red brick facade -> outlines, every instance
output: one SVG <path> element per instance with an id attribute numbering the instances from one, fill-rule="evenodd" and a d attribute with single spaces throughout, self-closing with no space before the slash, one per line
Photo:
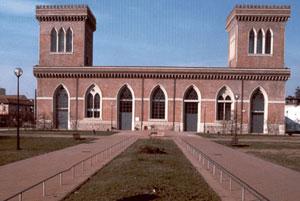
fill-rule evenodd
<path id="1" fill-rule="evenodd" d="M 48 126 L 59 127 L 57 118 L 66 118 L 66 129 L 99 129 L 122 128 L 122 121 L 120 105 L 120 90 L 124 86 L 128 87 L 132 94 L 130 120 L 132 130 L 148 129 L 153 126 L 159 129 L 165 129 L 181 131 L 187 130 L 187 124 L 191 124 L 186 111 L 186 103 L 193 102 L 196 112 L 191 121 L 196 121 L 195 129 L 199 132 L 215 132 L 230 133 L 237 127 L 238 131 L 243 133 L 256 132 L 254 121 L 262 121 L 262 133 L 284 134 L 285 81 L 290 77 L 290 70 L 284 67 L 284 28 L 290 13 L 290 8 L 286 6 L 269 7 L 236 6 L 228 18 L 226 27 L 229 34 L 229 41 L 233 44 L 229 51 L 234 47 L 234 52 L 229 57 L 229 68 L 179 67 L 130 67 L 92 66 L 93 31 L 95 31 L 95 19 L 88 6 L 37 6 L 37 18 L 40 23 L 40 62 L 34 69 L 34 74 L 37 79 L 37 117 L 41 126 Z M 248 39 L 249 31 L 254 27 L 258 29 L 272 29 L 272 53 L 267 55 L 248 55 Z M 73 29 L 73 52 L 56 53 L 50 52 L 50 33 L 53 28 Z M 160 87 L 164 94 L 165 116 L 161 119 L 155 119 L 151 118 L 153 110 L 153 90 Z M 87 92 L 93 85 L 100 96 L 99 118 L 87 117 L 88 105 Z M 68 103 L 65 108 L 57 109 L 57 89 L 64 87 Z M 197 100 L 188 100 L 184 98 L 187 90 L 191 87 L 197 92 Z M 255 97 L 260 97 L 261 106 L 254 105 Z M 59 111 L 65 111 L 65 117 L 58 117 Z M 222 100 L 221 93 L 230 99 Z M 222 110 L 223 106 L 225 111 L 222 117 Z M 228 119 L 224 116 L 227 112 Z M 221 114 L 223 121 L 219 119 Z M 234 32 L 234 43 L 232 36 Z"/>

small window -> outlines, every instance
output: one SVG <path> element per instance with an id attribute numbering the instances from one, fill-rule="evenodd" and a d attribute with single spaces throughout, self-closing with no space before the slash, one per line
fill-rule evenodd
<path id="1" fill-rule="evenodd" d="M 272 39 L 272 34 L 270 30 L 271 29 L 269 29 L 266 34 L 266 38 L 265 53 L 267 54 L 271 54 Z"/>
<path id="2" fill-rule="evenodd" d="M 252 29 L 249 34 L 249 54 L 254 54 L 254 50 L 255 46 L 254 48 L 255 40 L 255 33 L 253 29 Z"/>
<path id="3" fill-rule="evenodd" d="M 51 32 L 51 38 L 50 51 L 52 52 L 56 52 L 57 50 L 57 31 L 53 28 Z"/>
<path id="4" fill-rule="evenodd" d="M 62 28 L 59 30 L 58 37 L 58 52 L 64 52 L 64 45 L 65 38 L 64 34 L 65 36 L 64 31 Z"/>
<path id="5" fill-rule="evenodd" d="M 71 29 L 69 27 L 66 34 L 66 52 L 72 52 L 73 48 L 73 43 L 72 45 L 73 41 L 73 34 Z"/>
<path id="6" fill-rule="evenodd" d="M 262 30 L 259 30 L 257 37 L 257 54 L 262 54 L 263 52 L 263 34 Z"/>

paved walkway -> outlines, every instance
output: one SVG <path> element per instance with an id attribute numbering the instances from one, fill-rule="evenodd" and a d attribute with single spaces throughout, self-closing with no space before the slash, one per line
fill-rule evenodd
<path id="1" fill-rule="evenodd" d="M 122 141 L 126 141 L 127 143 L 112 151 L 99 156 L 100 163 L 96 165 L 92 168 L 94 161 L 86 161 L 82 168 L 81 166 L 75 168 L 76 185 L 73 184 L 74 180 L 71 181 L 71 177 L 72 173 L 70 172 L 62 176 L 64 185 L 60 186 L 66 188 L 62 189 L 57 190 L 63 190 L 63 194 L 58 195 L 54 193 L 54 187 L 59 186 L 59 177 L 54 178 L 46 184 L 46 197 L 42 198 L 42 184 L 32 191 L 36 193 L 31 192 L 25 193 L 23 196 L 24 200 L 57 200 L 84 181 L 93 174 L 105 164 L 129 146 L 136 140 L 135 135 L 123 133 L 100 138 L 92 142 L 78 145 L 61 150 L 52 152 L 31 158 L 8 164 L 0 167 L 0 200 L 3 200 L 59 172 L 68 168 L 78 162 L 92 155 L 108 148 L 109 147 Z M 66 184 L 71 184 L 68 189 Z M 83 167 L 86 171 L 81 171 Z"/>
<path id="2" fill-rule="evenodd" d="M 300 173 L 266 161 L 260 159 L 255 157 L 227 147 L 220 145 L 209 140 L 195 135 L 177 135 L 207 155 L 212 159 L 223 166 L 227 170 L 233 174 L 238 177 L 267 198 L 272 201 L 293 201 L 300 200 Z M 197 160 L 196 158 L 193 159 Z"/>

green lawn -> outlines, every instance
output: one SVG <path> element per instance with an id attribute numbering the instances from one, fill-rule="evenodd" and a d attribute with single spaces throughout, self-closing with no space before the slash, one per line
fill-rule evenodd
<path id="1" fill-rule="evenodd" d="M 288 168 L 298 171 L 300 171 L 300 143 L 299 141 L 291 142 L 269 142 L 252 141 L 242 142 L 248 146 L 240 147 L 234 147 L 234 148 L 253 155 L 263 159 Z M 230 142 L 228 141 L 214 141 L 216 142 L 227 146 L 232 147 Z"/>
<path id="2" fill-rule="evenodd" d="M 261 135 L 253 134 L 245 134 L 241 135 L 238 135 L 238 138 L 244 140 L 250 139 L 259 140 L 263 139 L 264 140 L 299 140 L 300 142 L 300 135 L 295 135 L 291 136 L 287 135 L 273 135 L 259 134 Z M 216 139 L 228 139 L 228 140 L 232 139 L 233 135 L 227 134 L 213 134 L 201 133 L 197 133 L 195 134 L 205 138 L 209 138 L 213 140 Z"/>
<path id="3" fill-rule="evenodd" d="M 74 133 L 78 133 L 81 135 L 87 135 L 104 136 L 108 136 L 117 133 L 116 131 L 95 131 L 95 133 L 92 131 L 83 131 L 65 130 L 34 130 L 28 129 L 30 130 L 21 130 L 20 133 L 25 135 L 28 134 L 35 134 L 52 135 L 50 134 L 59 135 L 71 135 Z M 10 130 L 4 130 L 0 131 L 0 134 L 15 134 L 17 130 L 13 129 L 8 129 Z"/>
<path id="4" fill-rule="evenodd" d="M 149 140 L 139 140 L 122 154 L 102 169 L 78 190 L 65 199 L 67 201 L 77 201 L 81 200 L 98 201 L 109 201 L 113 200 L 120 201 L 141 201 L 160 200 L 185 201 L 189 200 L 202 201 L 216 201 L 220 199 L 185 157 L 172 140 L 165 140 L 151 139 Z"/>
<path id="5" fill-rule="evenodd" d="M 17 151 L 16 148 L 16 137 L 4 137 L 0 136 L 0 166 L 6 164 L 16 161 L 20 160 L 52 151 L 62 149 L 71 146 L 91 141 L 90 139 L 80 140 L 75 140 L 72 138 L 55 138 L 51 137 L 47 138 L 43 137 L 20 137 L 21 150 Z"/>

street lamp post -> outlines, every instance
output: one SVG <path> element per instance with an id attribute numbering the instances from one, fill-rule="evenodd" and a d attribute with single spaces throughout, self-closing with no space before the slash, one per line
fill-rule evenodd
<path id="1" fill-rule="evenodd" d="M 232 145 L 236 145 L 238 144 L 237 129 L 237 105 L 239 97 L 238 93 L 237 95 L 236 93 L 234 97 L 235 99 L 235 118 L 234 116 L 235 120 L 235 130 L 234 135 L 232 141 Z"/>
<path id="2" fill-rule="evenodd" d="M 20 106 L 19 101 L 19 79 L 22 74 L 23 74 L 23 70 L 20 68 L 15 68 L 14 72 L 17 78 L 17 150 L 18 150 L 22 149 L 20 147 L 20 138 L 19 134 L 20 126 L 20 121 L 19 110 Z"/>

